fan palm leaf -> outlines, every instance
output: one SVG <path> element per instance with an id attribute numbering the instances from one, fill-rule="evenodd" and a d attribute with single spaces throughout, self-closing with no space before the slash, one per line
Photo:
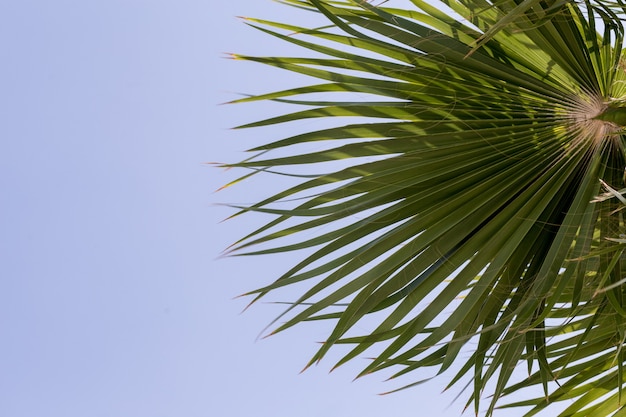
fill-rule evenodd
<path id="1" fill-rule="evenodd" d="M 626 306 L 622 274 L 624 242 L 620 200 L 626 162 L 623 132 L 626 116 L 621 100 L 626 94 L 626 75 L 621 57 L 623 29 L 613 5 L 570 2 L 447 0 L 445 6 L 413 0 L 407 9 L 373 5 L 359 0 L 284 0 L 288 4 L 323 14 L 329 24 L 314 28 L 249 18 L 247 24 L 309 52 L 304 57 L 265 57 L 232 55 L 237 59 L 257 62 L 317 78 L 319 83 L 241 99 L 234 102 L 269 100 L 303 106 L 303 110 L 240 126 L 250 128 L 316 118 L 338 121 L 335 125 L 262 144 L 243 162 L 224 165 L 251 170 L 251 174 L 273 171 L 302 178 L 301 182 L 255 204 L 238 207 L 237 215 L 250 212 L 267 213 L 275 218 L 231 247 L 229 253 L 236 256 L 308 250 L 307 254 L 274 282 L 249 293 L 256 300 L 283 287 L 298 283 L 307 287 L 276 321 L 275 333 L 310 320 L 331 320 L 335 326 L 309 364 L 320 361 L 335 344 L 351 346 L 337 367 L 373 348 L 377 353 L 360 375 L 391 368 L 394 378 L 434 366 L 439 371 L 456 370 L 450 385 L 469 380 L 473 388 L 468 402 L 478 414 L 481 397 L 492 394 L 486 414 L 491 415 L 503 397 L 532 386 L 543 386 L 544 396 L 506 405 L 531 407 L 529 416 L 561 400 L 573 401 L 562 416 L 626 415 L 622 397 Z M 530 377 L 516 381 L 513 370 L 526 362 Z M 318 144 L 316 151 L 300 152 L 300 145 Z M 373 325 L 368 332 L 358 333 L 364 320 Z M 323 173 L 310 174 L 311 166 Z"/>

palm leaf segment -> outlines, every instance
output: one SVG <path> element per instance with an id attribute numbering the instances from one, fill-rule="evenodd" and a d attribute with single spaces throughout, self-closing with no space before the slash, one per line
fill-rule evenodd
<path id="1" fill-rule="evenodd" d="M 234 245 L 234 255 L 276 253 L 309 248 L 309 255 L 273 283 L 252 292 L 257 298 L 290 284 L 307 282 L 307 290 L 283 314 L 277 332 L 309 319 L 334 320 L 334 329 L 310 363 L 318 362 L 336 343 L 353 346 L 337 366 L 378 345 L 375 357 L 361 375 L 392 367 L 395 377 L 435 365 L 442 372 L 457 363 L 452 383 L 471 380 L 476 413 L 488 382 L 493 398 L 486 413 L 491 414 L 499 398 L 532 385 L 544 386 L 545 397 L 513 404 L 531 406 L 530 415 L 556 401 L 571 400 L 566 416 L 626 415 L 622 397 L 626 306 L 621 273 L 623 242 L 619 237 L 622 224 L 616 191 L 595 202 L 602 178 L 611 190 L 622 188 L 625 163 L 621 125 L 624 118 L 619 99 L 626 95 L 622 60 L 622 27 L 608 6 L 534 2 L 520 12 L 515 2 L 486 3 L 479 0 L 447 1 L 449 9 L 416 0 L 410 10 L 372 6 L 364 1 L 292 0 L 285 2 L 322 13 L 329 21 L 328 27 L 310 28 L 252 19 L 247 22 L 266 33 L 316 53 L 320 57 L 292 58 L 234 56 L 322 79 L 318 84 L 243 99 L 237 101 L 273 100 L 307 106 L 304 110 L 243 126 L 254 127 L 312 118 L 361 117 L 362 121 L 304 133 L 252 149 L 259 155 L 234 165 L 257 172 L 280 169 L 295 173 L 303 166 L 327 170 L 237 213 L 260 212 L 275 215 L 275 219 Z M 512 369 L 527 360 L 530 377 L 516 382 Z M 299 154 L 298 145 L 318 141 L 318 151 Z M 314 92 L 357 101 L 318 101 Z M 499 19 L 513 12 L 515 18 L 491 31 Z M 602 37 L 597 33 L 596 20 L 604 20 Z M 359 334 L 364 319 L 371 331 Z"/>

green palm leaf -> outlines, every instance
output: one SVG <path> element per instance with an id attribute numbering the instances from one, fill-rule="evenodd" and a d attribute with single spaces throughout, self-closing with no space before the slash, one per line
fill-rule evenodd
<path id="1" fill-rule="evenodd" d="M 336 343 L 352 347 L 337 366 L 379 345 L 376 355 L 360 375 L 391 368 L 396 377 L 433 366 L 442 372 L 457 364 L 452 384 L 470 380 L 473 390 L 469 401 L 478 413 L 481 396 L 494 394 L 486 414 L 490 415 L 502 397 L 535 385 L 543 387 L 546 396 L 508 406 L 532 406 L 529 416 L 557 401 L 575 399 L 562 416 L 625 414 L 622 398 L 626 306 L 622 280 L 623 227 L 618 197 L 626 164 L 621 127 L 626 119 L 620 99 L 626 95 L 626 77 L 621 57 L 623 29 L 613 6 L 532 1 L 487 3 L 476 0 L 446 1 L 447 10 L 416 0 L 411 10 L 374 6 L 358 0 L 290 0 L 285 3 L 319 12 L 329 21 L 326 27 L 311 28 L 247 18 L 248 25 L 316 54 L 312 57 L 260 57 L 233 55 L 237 59 L 258 62 L 317 78 L 322 83 L 236 100 L 242 102 L 270 100 L 300 105 L 306 109 L 241 126 L 249 128 L 314 118 L 337 120 L 336 126 L 307 132 L 258 146 L 253 157 L 228 166 L 260 171 L 278 171 L 303 178 L 301 183 L 235 213 L 260 212 L 276 217 L 235 244 L 230 251 L 235 256 L 305 250 L 310 252 L 273 283 L 249 293 L 256 300 L 287 285 L 306 282 L 306 290 L 279 318 L 275 333 L 309 320 L 332 320 L 335 326 L 310 363 L 321 360 Z M 526 362 L 530 377 L 516 382 L 512 370 Z M 320 150 L 300 154 L 298 145 L 317 141 Z M 357 323 L 376 321 L 370 332 L 359 334 Z M 301 175 L 301 168 L 313 166 L 324 173 Z M 344 124 L 342 117 L 360 117 L 363 121 Z M 597 32 L 597 21 L 603 21 L 602 37 Z"/>

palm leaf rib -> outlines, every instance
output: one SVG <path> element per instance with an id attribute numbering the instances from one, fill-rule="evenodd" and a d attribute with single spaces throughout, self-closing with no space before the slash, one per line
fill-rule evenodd
<path id="1" fill-rule="evenodd" d="M 504 397 L 534 386 L 542 387 L 544 396 L 505 405 L 509 407 L 529 407 L 530 416 L 561 400 L 571 401 L 561 416 L 626 415 L 622 397 L 626 306 L 621 272 L 626 242 L 619 237 L 623 228 L 619 199 L 613 194 L 591 201 L 602 192 L 600 178 L 613 189 L 622 189 L 625 158 L 622 131 L 626 118 L 622 98 L 626 96 L 626 78 L 621 57 L 623 34 L 621 4 L 550 2 L 536 0 L 485 2 L 477 0 L 445 1 L 446 8 L 414 0 L 410 10 L 372 5 L 360 0 L 284 0 L 287 4 L 321 13 L 328 21 L 327 27 L 310 28 L 258 19 L 245 20 L 253 28 L 314 53 L 314 57 L 258 57 L 234 54 L 233 58 L 252 61 L 317 78 L 321 83 L 234 100 L 240 104 L 270 99 L 306 109 L 242 125 L 243 129 L 317 118 L 338 121 L 336 126 L 306 132 L 254 147 L 255 156 L 226 166 L 261 172 L 272 170 L 295 176 L 312 166 L 321 174 L 304 174 L 302 182 L 250 206 L 235 206 L 237 215 L 258 211 L 275 218 L 236 243 L 229 251 L 236 256 L 308 250 L 308 254 L 274 282 L 249 293 L 255 300 L 290 284 L 307 283 L 307 288 L 273 324 L 284 321 L 272 331 L 279 332 L 307 320 L 331 320 L 335 326 L 309 364 L 320 361 L 335 344 L 352 346 L 336 367 L 374 348 L 376 355 L 360 375 L 393 368 L 392 378 L 411 375 L 431 367 L 455 372 L 450 385 L 465 381 L 473 388 L 467 404 L 478 414 L 484 395 L 493 395 L 486 412 L 490 416 Z M 297 146 L 315 141 L 320 145 L 314 152 L 300 153 Z M 519 381 L 513 370 L 526 363 L 529 376 Z M 363 119 L 342 125 L 343 117 Z M 359 334 L 363 322 L 371 329 Z"/>

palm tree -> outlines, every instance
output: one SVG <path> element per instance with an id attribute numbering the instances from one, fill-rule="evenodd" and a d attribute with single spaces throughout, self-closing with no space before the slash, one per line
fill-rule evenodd
<path id="1" fill-rule="evenodd" d="M 622 197 L 626 160 L 624 141 L 626 78 L 622 49 L 621 3 L 520 0 L 444 0 L 444 4 L 414 0 L 403 10 L 388 2 L 377 6 L 361 0 L 282 0 L 287 4 L 322 14 L 329 24 L 315 28 L 248 18 L 249 25 L 309 52 L 306 57 L 264 57 L 233 55 L 236 59 L 258 62 L 317 78 L 316 84 L 235 100 L 239 102 L 270 100 L 304 106 L 302 110 L 241 126 L 247 128 L 315 118 L 339 121 L 334 125 L 257 146 L 250 159 L 225 166 L 248 169 L 251 174 L 272 172 L 301 178 L 301 182 L 256 204 L 238 208 L 236 215 L 251 212 L 270 213 L 274 219 L 230 247 L 231 255 L 264 254 L 308 249 L 309 253 L 271 284 L 250 292 L 254 301 L 293 283 L 307 286 L 301 297 L 289 303 L 272 334 L 310 320 L 329 320 L 335 326 L 309 364 L 320 361 L 335 344 L 351 347 L 336 367 L 375 348 L 376 354 L 359 376 L 382 370 L 393 370 L 393 376 L 414 375 L 425 368 L 456 370 L 449 386 L 469 381 L 468 403 L 478 414 L 481 398 L 491 395 L 486 415 L 492 415 L 497 406 L 530 407 L 529 416 L 565 399 L 571 403 L 560 416 L 626 416 L 626 397 L 622 399 L 626 332 L 626 296 L 624 280 Z M 544 396 L 507 404 L 506 396 L 533 386 L 543 387 Z M 301 153 L 299 145 L 317 143 L 317 151 Z M 528 378 L 515 378 L 514 368 L 528 368 Z M 366 333 L 356 324 L 375 323 Z M 324 173 L 311 174 L 311 166 Z"/>

